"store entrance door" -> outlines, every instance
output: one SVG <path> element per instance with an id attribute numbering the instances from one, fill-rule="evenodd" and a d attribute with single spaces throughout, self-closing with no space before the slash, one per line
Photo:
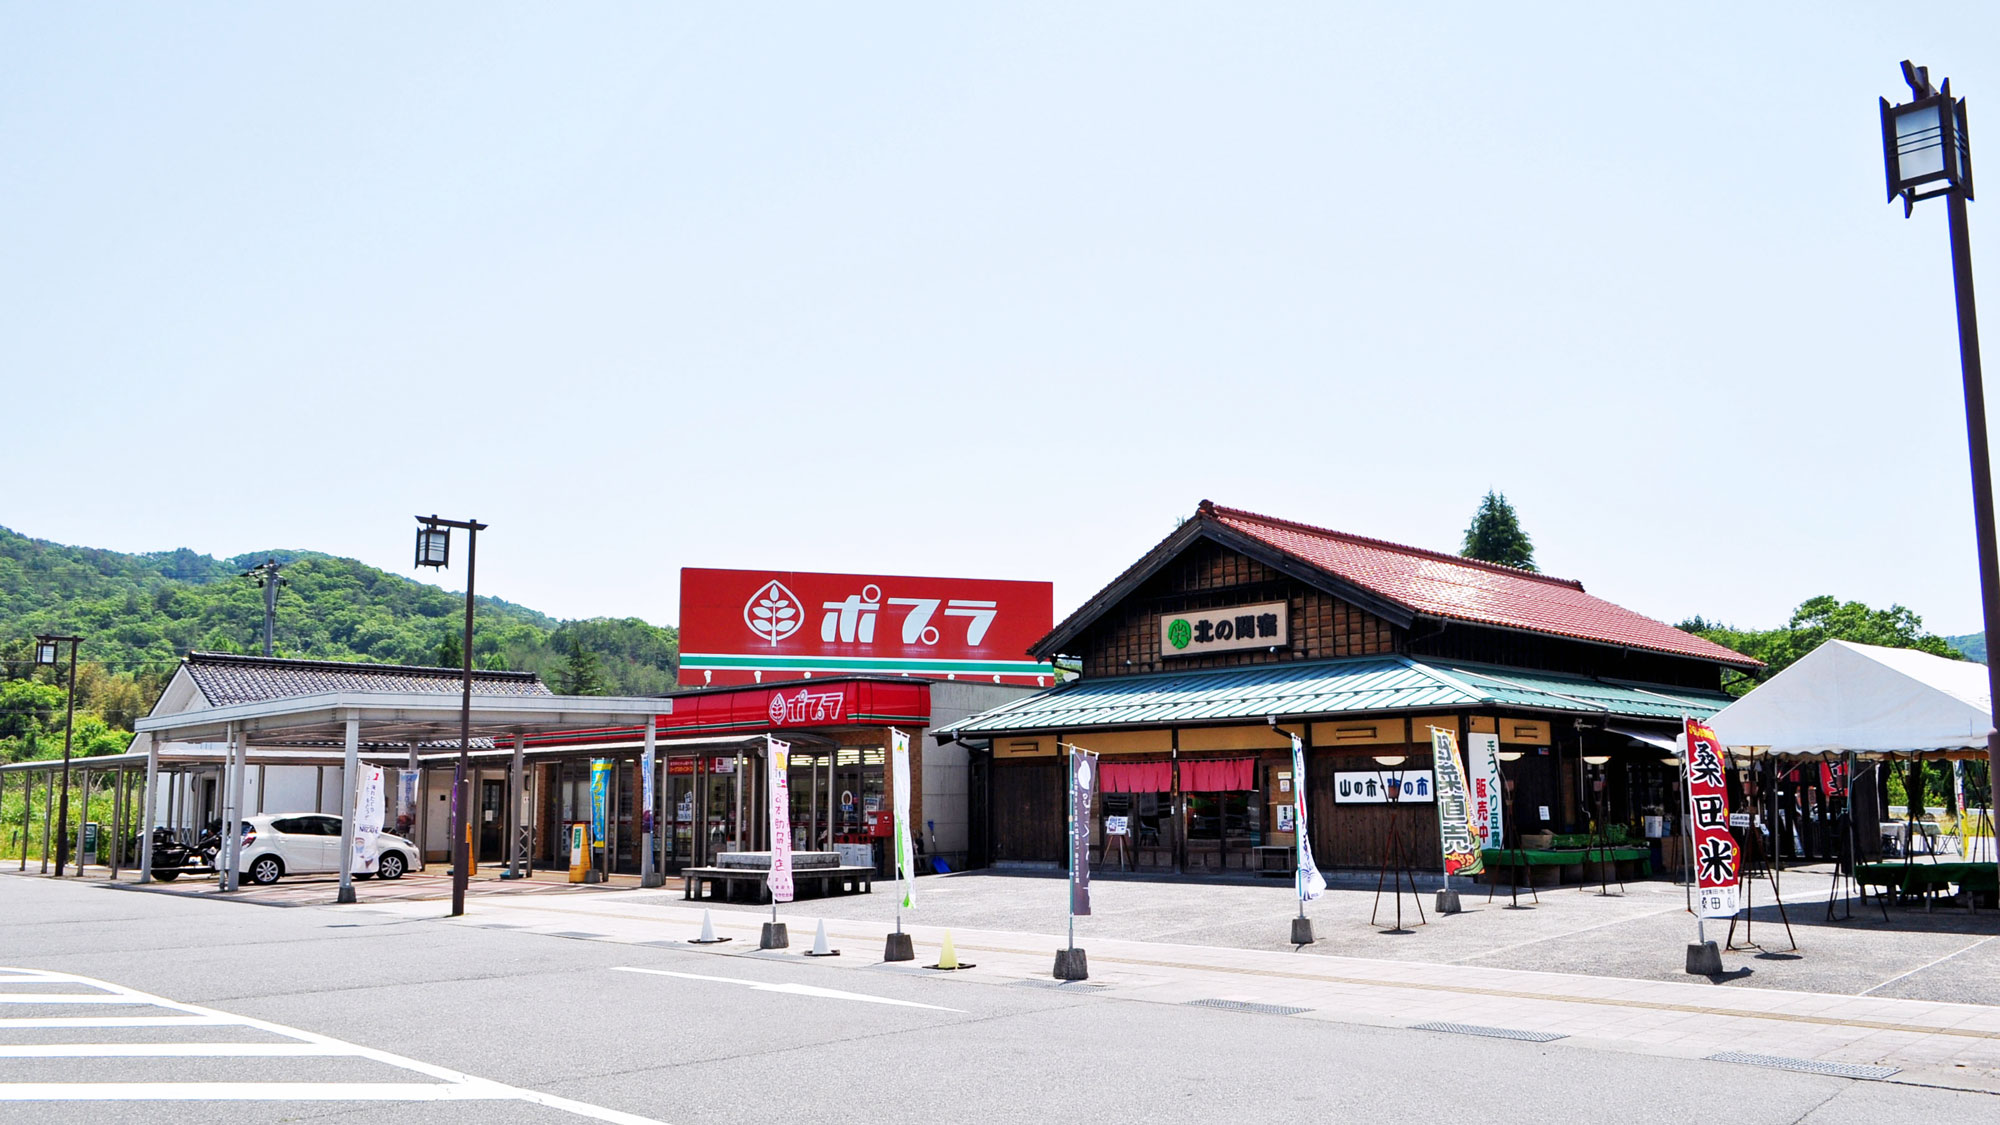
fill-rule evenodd
<path id="1" fill-rule="evenodd" d="M 478 852 L 476 859 L 480 862 L 498 862 L 501 858 L 504 815 L 505 781 L 498 779 L 482 779 L 480 785 Z"/>
<path id="2" fill-rule="evenodd" d="M 664 814 L 666 822 L 663 844 L 665 853 L 662 866 L 669 871 L 678 871 L 697 864 L 694 847 L 696 810 L 695 777 L 691 774 L 670 774 L 666 777 Z"/>

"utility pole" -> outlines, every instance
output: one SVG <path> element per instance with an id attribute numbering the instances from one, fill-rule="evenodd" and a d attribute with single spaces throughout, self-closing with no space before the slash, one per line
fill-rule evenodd
<path id="1" fill-rule="evenodd" d="M 253 579 L 264 592 L 263 654 L 267 658 L 274 656 L 274 636 L 277 594 L 280 586 L 290 584 L 280 576 L 284 565 L 268 558 L 264 563 L 256 565 L 243 573 L 243 577 Z"/>

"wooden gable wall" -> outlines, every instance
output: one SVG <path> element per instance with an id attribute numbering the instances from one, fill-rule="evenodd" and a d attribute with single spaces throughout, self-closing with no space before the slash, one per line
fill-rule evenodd
<path id="1" fill-rule="evenodd" d="M 1084 677 L 1252 665 L 1396 651 L 1400 643 L 1397 627 L 1355 606 L 1269 569 L 1263 564 L 1209 540 L 1200 539 L 1098 621 L 1079 639 Z M 1158 615 L 1279 600 L 1289 602 L 1291 646 L 1274 653 L 1256 650 L 1163 660 L 1160 652 Z"/>

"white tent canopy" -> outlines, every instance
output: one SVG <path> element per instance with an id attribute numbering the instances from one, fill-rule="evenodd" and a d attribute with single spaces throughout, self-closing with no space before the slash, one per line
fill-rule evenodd
<path id="1" fill-rule="evenodd" d="M 1887 754 L 1925 753 L 1949 757 L 1984 756 L 1992 721 L 1987 668 L 1984 664 L 1952 660 L 1917 651 L 1829 640 L 1714 716 L 1710 722 L 1722 742 L 1734 752 L 1799 757 L 1832 753 Z"/>

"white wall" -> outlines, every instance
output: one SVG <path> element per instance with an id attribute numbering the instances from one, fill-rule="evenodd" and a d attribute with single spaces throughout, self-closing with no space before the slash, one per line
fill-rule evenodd
<path id="1" fill-rule="evenodd" d="M 925 819 L 935 822 L 936 849 L 945 852 L 963 852 L 969 847 L 969 752 L 957 743 L 939 746 L 931 734 L 935 729 L 1046 689 L 965 681 L 944 681 L 931 684 L 931 716 L 928 729 L 922 732 L 923 803 Z M 931 846 L 927 833 L 924 847 L 928 850 Z M 917 830 L 922 833 L 926 826 L 918 825 Z"/>

